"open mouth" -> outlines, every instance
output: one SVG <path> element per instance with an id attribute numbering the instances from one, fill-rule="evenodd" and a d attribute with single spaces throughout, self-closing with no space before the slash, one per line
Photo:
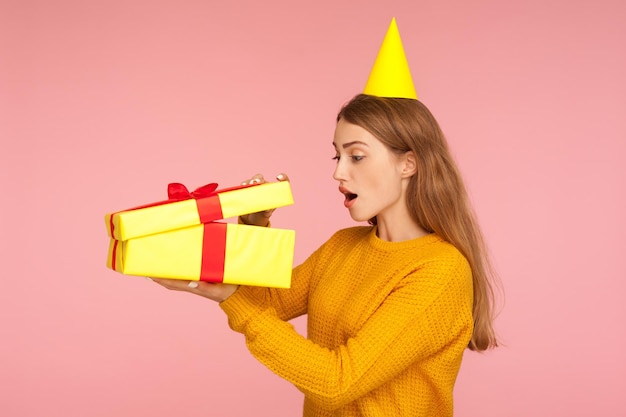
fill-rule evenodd
<path id="1" fill-rule="evenodd" d="M 358 195 L 345 188 L 340 186 L 339 191 L 344 195 L 345 199 L 344 204 L 347 208 L 351 206 L 353 201 L 358 197 Z"/>

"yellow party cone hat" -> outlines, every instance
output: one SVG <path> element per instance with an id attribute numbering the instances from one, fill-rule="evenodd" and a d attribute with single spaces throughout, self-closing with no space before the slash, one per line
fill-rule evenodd
<path id="1" fill-rule="evenodd" d="M 393 18 L 386 34 L 364 90 L 364 94 L 382 97 L 418 99 L 417 97 L 411 75 L 410 69 L 407 61 L 395 18 Z"/>

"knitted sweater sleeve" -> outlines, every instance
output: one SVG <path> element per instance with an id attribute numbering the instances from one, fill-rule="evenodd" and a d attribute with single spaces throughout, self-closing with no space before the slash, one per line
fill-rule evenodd
<path id="1" fill-rule="evenodd" d="M 361 397 L 397 376 L 417 361 L 424 360 L 444 350 L 468 331 L 468 307 L 467 292 L 471 293 L 471 275 L 466 261 L 461 255 L 451 260 L 449 256 L 440 262 L 433 262 L 416 270 L 406 270 L 402 280 L 357 332 L 343 344 L 331 349 L 316 344 L 296 332 L 292 325 L 285 321 L 268 293 L 244 286 L 220 305 L 228 317 L 230 326 L 236 331 L 244 334 L 248 348 L 255 357 L 275 373 L 293 383 L 312 401 L 329 410 L 341 407 Z M 471 316 L 471 296 L 468 303 Z"/>

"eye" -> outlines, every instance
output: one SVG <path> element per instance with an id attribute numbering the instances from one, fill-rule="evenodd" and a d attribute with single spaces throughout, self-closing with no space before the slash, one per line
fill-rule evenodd
<path id="1" fill-rule="evenodd" d="M 365 158 L 365 156 L 361 155 L 352 155 L 348 157 L 354 162 L 354 163 L 359 162 Z M 340 155 L 337 155 L 333 157 L 332 160 L 338 161 L 341 159 Z"/>

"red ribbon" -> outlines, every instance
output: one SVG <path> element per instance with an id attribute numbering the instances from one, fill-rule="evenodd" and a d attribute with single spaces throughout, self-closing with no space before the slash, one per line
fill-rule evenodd
<path id="1" fill-rule="evenodd" d="M 112 251 L 112 258 L 111 269 L 115 270 L 115 271 L 119 270 L 117 268 L 116 262 L 117 252 L 118 240 L 114 240 Z"/>
<path id="2" fill-rule="evenodd" d="M 223 282 L 226 256 L 226 246 L 227 224 L 219 222 L 204 223 L 203 247 L 202 252 L 202 258 L 200 280 L 210 282 L 219 283 Z"/>

